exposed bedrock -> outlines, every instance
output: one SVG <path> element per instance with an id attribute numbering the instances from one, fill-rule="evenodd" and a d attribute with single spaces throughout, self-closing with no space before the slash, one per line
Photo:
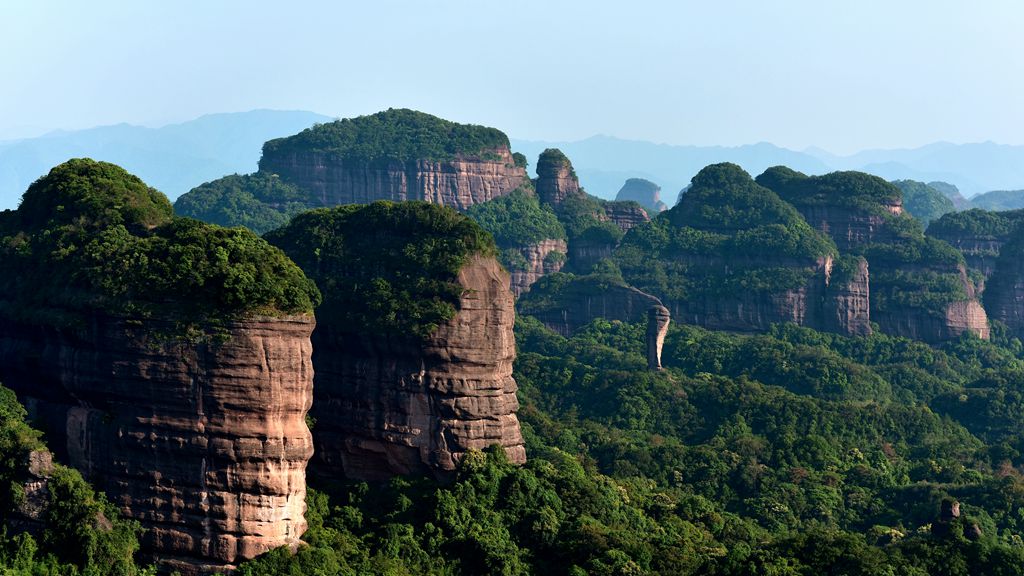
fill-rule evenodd
<path id="1" fill-rule="evenodd" d="M 0 378 L 25 400 L 32 416 L 44 424 L 51 448 L 104 491 L 125 515 L 143 523 L 143 546 L 164 568 L 180 570 L 184 574 L 204 574 L 233 567 L 236 563 L 281 545 L 296 545 L 305 530 L 305 466 L 312 454 L 312 439 L 304 419 L 312 400 L 311 332 L 315 322 L 307 316 L 237 320 L 224 325 L 223 341 L 196 343 L 166 336 L 179 330 L 174 323 L 148 320 L 143 322 L 96 315 L 75 331 L 9 324 L 0 325 Z"/>
<path id="2" fill-rule="evenodd" d="M 511 290 L 516 298 L 527 292 L 532 284 L 545 275 L 560 271 L 565 263 L 568 249 L 566 241 L 561 239 L 547 239 L 518 248 L 518 252 L 522 255 L 526 263 L 525 269 L 511 269 Z"/>
<path id="3" fill-rule="evenodd" d="M 345 327 L 321 323 L 313 335 L 316 401 L 313 410 L 316 453 L 314 472 L 321 475 L 376 480 L 400 474 L 431 473 L 442 478 L 454 471 L 465 451 L 500 444 L 514 463 L 525 463 L 526 455 L 517 417 L 516 383 L 512 376 L 512 364 L 515 357 L 513 296 L 509 288 L 509 276 L 494 258 L 475 256 L 458 273 L 458 283 L 464 288 L 456 316 L 424 340 L 403 336 L 368 335 L 346 331 Z"/>
<path id="4" fill-rule="evenodd" d="M 454 160 L 438 161 L 424 159 L 405 161 L 390 160 L 364 161 L 348 159 L 335 153 L 307 150 L 266 153 L 260 162 L 260 171 L 281 175 L 282 179 L 305 190 L 321 207 L 355 203 L 369 203 L 379 200 L 422 200 L 463 210 L 470 206 L 510 193 L 528 181 L 525 169 L 516 165 L 509 148 L 498 148 L 479 155 L 457 155 Z"/>

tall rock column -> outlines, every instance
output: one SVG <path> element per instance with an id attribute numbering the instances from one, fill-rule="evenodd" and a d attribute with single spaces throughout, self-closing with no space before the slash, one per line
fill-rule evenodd
<path id="1" fill-rule="evenodd" d="M 647 311 L 648 319 L 646 336 L 648 368 L 655 370 L 662 370 L 661 359 L 662 349 L 669 325 L 670 321 L 670 312 L 665 306 L 654 306 Z"/>

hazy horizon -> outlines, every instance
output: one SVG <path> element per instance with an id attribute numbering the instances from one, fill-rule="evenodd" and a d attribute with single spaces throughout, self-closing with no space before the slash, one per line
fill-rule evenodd
<path id="1" fill-rule="evenodd" d="M 1017 33 L 1024 21 L 1024 5 L 1008 0 L 966 4 L 951 1 L 887 3 L 876 0 L 847 5 L 796 0 L 775 4 L 750 2 L 698 3 L 640 2 L 631 4 L 535 1 L 496 5 L 457 0 L 429 4 L 390 0 L 352 7 L 323 2 L 276 3 L 227 1 L 211 4 L 191 0 L 170 4 L 102 2 L 82 4 L 65 1 L 0 6 L 0 58 L 9 88 L 0 94 L 0 140 L 121 123 L 154 127 L 191 120 L 204 114 L 258 109 L 307 110 L 335 117 L 350 117 L 393 107 L 413 108 L 458 121 L 495 126 L 520 140 L 577 141 L 597 134 L 673 145 L 730 146 L 767 142 L 796 151 L 816 147 L 841 155 L 867 149 L 911 148 L 936 142 L 1024 144 L 1024 112 L 1015 100 L 1024 86 L 1024 38 Z"/>

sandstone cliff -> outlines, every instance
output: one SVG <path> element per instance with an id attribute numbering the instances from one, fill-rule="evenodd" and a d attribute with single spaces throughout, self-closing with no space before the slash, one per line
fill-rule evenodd
<path id="1" fill-rule="evenodd" d="M 52 448 L 104 491 L 126 516 L 139 520 L 146 529 L 142 544 L 163 566 L 196 575 L 226 568 L 280 545 L 296 545 L 305 528 L 305 466 L 312 453 L 312 442 L 304 417 L 312 401 L 311 333 L 314 323 L 310 317 L 256 318 L 228 323 L 224 342 L 197 344 L 164 336 L 177 330 L 175 322 L 138 322 L 97 314 L 82 330 L 61 330 L 5 323 L 0 328 L 0 378 L 26 401 L 32 417 L 45 423 Z"/>
<path id="2" fill-rule="evenodd" d="M 646 209 L 637 203 L 632 201 L 602 202 L 606 217 L 624 232 L 642 223 L 649 221 L 650 217 Z"/>
<path id="3" fill-rule="evenodd" d="M 993 272 L 989 279 L 984 295 L 985 308 L 991 317 L 1004 323 L 1015 334 L 1024 336 L 1024 231 L 1018 230 L 1011 235 L 1002 247 Z"/>
<path id="4" fill-rule="evenodd" d="M 514 463 L 525 462 L 525 450 L 517 418 L 516 383 L 512 377 L 514 305 L 509 276 L 497 261 L 493 239 L 468 217 L 432 204 L 379 202 L 361 207 L 344 207 L 298 215 L 289 225 L 266 236 L 285 251 L 318 282 L 326 298 L 317 310 L 318 326 L 313 335 L 315 379 L 314 436 L 316 455 L 310 471 L 330 477 L 378 479 L 400 474 L 428 472 L 440 477 L 449 476 L 467 450 L 499 444 Z"/>
<path id="5" fill-rule="evenodd" d="M 515 297 L 518 298 L 527 291 L 537 280 L 545 275 L 559 272 L 565 264 L 568 248 L 565 240 L 555 239 L 547 239 L 515 249 L 523 259 L 525 263 L 520 263 L 520 267 L 510 267 L 511 279 L 511 289 Z"/>
<path id="6" fill-rule="evenodd" d="M 931 223 L 927 230 L 929 235 L 944 241 L 958 249 L 964 257 L 968 267 L 980 275 L 978 290 L 983 293 L 986 280 L 995 272 L 998 259 L 1003 246 L 1017 229 L 1024 216 L 1024 211 L 1019 210 L 1000 212 L 993 212 L 975 208 L 970 210 L 946 214 Z"/>
<path id="7" fill-rule="evenodd" d="M 523 185 L 528 179 L 524 168 L 516 166 L 509 148 L 498 148 L 476 155 L 458 155 L 455 159 L 440 161 L 421 159 L 402 161 L 385 159 L 372 161 L 352 160 L 336 153 L 298 150 L 283 152 L 265 152 L 260 162 L 260 172 L 278 174 L 281 179 L 307 192 L 310 207 L 325 207 L 355 203 L 368 203 L 379 200 L 422 200 L 463 210 L 473 205 L 507 194 Z"/>
<path id="8" fill-rule="evenodd" d="M 547 149 L 539 157 L 536 168 L 537 174 L 536 185 L 536 191 L 542 203 L 558 208 L 567 198 L 578 198 L 585 195 L 580 188 L 578 179 L 570 161 L 559 149 Z"/>
<path id="9" fill-rule="evenodd" d="M 316 369 L 316 401 L 312 414 L 315 419 L 316 473 L 330 476 L 342 474 L 350 478 L 380 480 L 397 474 L 430 473 L 442 477 L 454 471 L 465 451 L 500 444 L 512 462 L 524 463 L 526 455 L 517 417 L 516 382 L 512 379 L 514 306 L 508 276 L 493 258 L 476 258 L 459 272 L 458 280 L 464 291 L 455 317 L 424 341 L 347 332 L 340 326 L 323 323 L 314 334 L 314 365 Z"/>

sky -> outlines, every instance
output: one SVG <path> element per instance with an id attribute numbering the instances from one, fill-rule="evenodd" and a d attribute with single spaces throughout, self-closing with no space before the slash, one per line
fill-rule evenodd
<path id="1" fill-rule="evenodd" d="M 714 1 L 460 0 L 267 1 L 259 0 L 89 1 L 3 0 L 0 13 L 0 139 L 25 137 L 56 129 L 77 129 L 124 122 L 152 126 L 189 120 L 203 114 L 264 108 L 312 111 L 346 118 L 392 107 L 410 107 L 453 120 L 494 126 L 519 139 L 569 141 L 600 134 L 672 144 L 737 145 L 767 141 L 796 150 L 814 146 L 841 154 L 867 148 L 913 147 L 937 141 L 1024 144 L 1024 3 L 1020 0 L 718 0 Z"/>

